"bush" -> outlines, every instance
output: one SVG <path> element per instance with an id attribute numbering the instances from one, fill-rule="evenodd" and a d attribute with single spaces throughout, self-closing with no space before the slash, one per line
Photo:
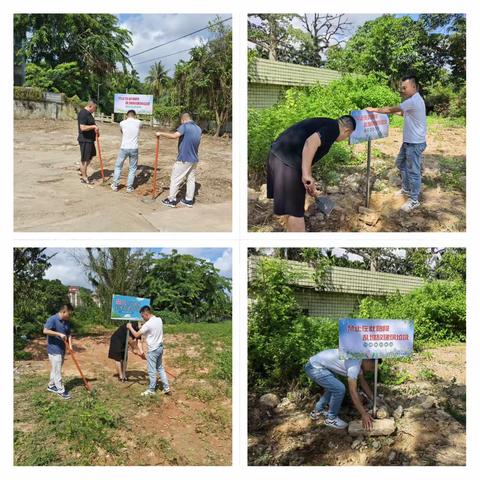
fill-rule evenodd
<path id="1" fill-rule="evenodd" d="M 163 323 L 168 324 L 179 324 L 185 322 L 185 319 L 177 312 L 165 310 L 163 310 L 158 313 L 158 316 L 162 319 Z"/>
<path id="2" fill-rule="evenodd" d="M 262 393 L 271 388 L 285 390 L 291 382 L 304 383 L 308 378 L 303 374 L 303 366 L 312 355 L 323 349 L 338 347 L 338 327 L 336 321 L 321 321 L 304 316 L 296 300 L 292 289 L 289 285 L 292 278 L 282 262 L 274 259 L 262 259 L 257 268 L 255 278 L 249 283 L 253 300 L 249 316 L 249 354 L 248 358 L 249 372 L 249 384 L 257 393 Z"/>
<path id="3" fill-rule="evenodd" d="M 425 96 L 425 100 L 428 111 L 444 117 L 466 117 L 466 87 L 459 88 L 444 82 L 439 82 L 429 88 Z"/>
<path id="4" fill-rule="evenodd" d="M 398 104 L 400 100 L 399 95 L 373 76 L 346 76 L 340 80 L 334 81 L 325 86 L 317 85 L 306 88 L 293 88 L 286 91 L 284 99 L 277 105 L 264 110 L 250 109 L 248 123 L 248 151 L 249 173 L 253 178 L 258 177 L 264 178 L 266 161 L 271 143 L 287 128 L 297 122 L 307 118 L 323 116 L 333 118 L 337 118 L 356 109 L 360 109 L 370 106 L 380 106 Z M 336 181 L 336 176 L 343 166 L 356 160 L 351 148 L 345 143 L 334 145 L 328 155 L 319 162 L 316 167 L 316 173 L 326 185 Z"/>
<path id="5" fill-rule="evenodd" d="M 465 284 L 461 281 L 434 281 L 406 295 L 393 295 L 384 300 L 369 298 L 362 300 L 359 310 L 359 318 L 413 319 L 415 323 L 415 346 L 418 347 L 427 343 L 438 343 L 456 341 L 466 341 L 466 291 Z"/>
<path id="6" fill-rule="evenodd" d="M 41 88 L 31 87 L 24 87 L 14 86 L 14 99 L 24 101 L 34 101 L 43 102 L 44 98 L 43 97 L 43 91 Z"/>

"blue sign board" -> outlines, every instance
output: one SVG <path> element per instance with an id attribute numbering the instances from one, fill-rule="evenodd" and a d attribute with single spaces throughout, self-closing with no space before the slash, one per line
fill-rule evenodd
<path id="1" fill-rule="evenodd" d="M 342 359 L 352 358 L 359 359 L 390 358 L 410 356 L 413 352 L 414 326 L 414 320 L 339 319 L 339 352 Z"/>
<path id="2" fill-rule="evenodd" d="M 389 118 L 387 114 L 376 113 L 365 110 L 355 110 L 351 112 L 352 117 L 356 120 L 356 128 L 350 137 L 349 144 L 356 144 L 367 141 L 387 137 L 389 132 Z"/>
<path id="3" fill-rule="evenodd" d="M 150 306 L 150 299 L 144 298 L 113 294 L 112 299 L 111 320 L 122 320 L 131 321 L 142 320 L 139 310 L 144 306 Z"/>

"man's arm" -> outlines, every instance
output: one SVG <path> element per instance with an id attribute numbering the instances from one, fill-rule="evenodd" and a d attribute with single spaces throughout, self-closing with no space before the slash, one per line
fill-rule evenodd
<path id="1" fill-rule="evenodd" d="M 63 341 L 66 337 L 66 335 L 62 333 L 58 332 L 55 331 L 44 327 L 43 332 L 43 334 L 50 336 L 54 336 L 62 339 Z"/>
<path id="2" fill-rule="evenodd" d="M 359 374 L 358 381 L 359 379 L 360 386 L 370 400 L 373 400 L 373 393 L 370 387 L 363 374 Z"/>
<path id="3" fill-rule="evenodd" d="M 129 321 L 126 326 L 131 333 L 136 339 L 140 338 L 142 334 L 141 334 L 139 330 L 139 332 L 135 331 L 135 330 L 131 324 Z"/>
<path id="4" fill-rule="evenodd" d="M 387 114 L 393 114 L 397 113 L 402 112 L 402 110 L 399 105 L 395 106 L 390 106 L 379 108 L 368 107 L 364 110 L 371 112 Z"/>
<path id="5" fill-rule="evenodd" d="M 163 136 L 161 137 L 163 137 L 171 139 L 177 139 L 182 135 L 178 132 L 173 133 L 163 132 L 158 132 L 156 133 L 157 137 Z"/>
<path id="6" fill-rule="evenodd" d="M 302 181 L 309 195 L 314 196 L 315 194 L 315 180 L 312 175 L 312 163 L 316 152 L 320 146 L 321 142 L 320 137 L 318 133 L 314 133 L 306 139 L 302 152 Z"/>
<path id="7" fill-rule="evenodd" d="M 97 131 L 99 130 L 97 126 L 98 125 L 86 125 L 80 124 L 80 130 L 83 132 L 85 132 L 93 130 Z"/>
<path id="8" fill-rule="evenodd" d="M 370 430 L 372 427 L 373 420 L 372 418 L 365 409 L 359 396 L 357 389 L 357 380 L 349 377 L 348 380 L 348 384 L 350 396 L 355 407 L 360 414 L 362 419 L 363 428 L 366 430 Z"/>

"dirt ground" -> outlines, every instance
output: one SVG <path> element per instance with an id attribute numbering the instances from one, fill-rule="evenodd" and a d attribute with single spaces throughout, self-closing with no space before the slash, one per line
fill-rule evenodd
<path id="1" fill-rule="evenodd" d="M 261 408 L 256 397 L 251 396 L 249 400 L 249 465 L 256 465 L 458 465 L 466 465 L 466 395 L 465 344 L 425 350 L 413 356 L 410 362 L 402 362 L 398 364 L 405 381 L 399 385 L 379 385 L 379 392 L 382 400 L 392 413 L 398 406 L 403 406 L 403 414 L 396 421 L 396 430 L 392 435 L 383 437 L 352 437 L 344 430 L 336 430 L 325 426 L 322 421 L 312 421 L 308 415 L 318 397 L 312 398 L 301 392 L 290 392 L 275 409 L 266 410 Z M 358 415 L 349 400 L 345 400 L 340 416 L 347 421 L 357 419 Z"/>
<path id="2" fill-rule="evenodd" d="M 100 124 L 102 157 L 107 181 L 102 184 L 98 155 L 92 162 L 89 174 L 94 186 L 81 184 L 78 176 L 79 152 L 76 121 L 30 120 L 15 120 L 14 148 L 15 152 L 14 184 L 15 192 L 15 212 L 14 227 L 16 231 L 165 231 L 231 231 L 231 140 L 204 135 L 199 151 L 200 160 L 197 171 L 197 185 L 196 202 L 194 208 L 178 207 L 174 209 L 161 205 L 161 200 L 167 196 L 171 169 L 176 157 L 177 141 L 161 138 L 160 143 L 157 184 L 159 195 L 154 203 L 144 203 L 151 198 L 153 166 L 155 154 L 155 131 L 148 126 L 141 129 L 140 150 L 135 192 L 127 195 L 125 189 L 128 161 L 124 164 L 121 181 L 122 187 L 118 192 L 111 192 L 110 185 L 115 163 L 121 141 L 121 135 L 118 125 Z"/>
<path id="3" fill-rule="evenodd" d="M 306 198 L 306 231 L 379 232 L 407 231 L 454 232 L 465 231 L 466 219 L 465 209 L 466 201 L 465 189 L 466 131 L 464 127 L 445 127 L 436 125 L 428 129 L 428 146 L 424 153 L 421 207 L 409 213 L 398 211 L 406 199 L 396 194 L 400 187 L 400 178 L 395 165 L 395 159 L 402 143 L 402 132 L 400 128 L 391 128 L 389 137 L 372 142 L 372 161 L 371 194 L 368 215 L 361 214 L 358 207 L 365 206 L 366 178 L 366 164 L 346 168 L 341 176 L 339 184 L 326 189 L 328 197 L 335 202 L 335 208 L 327 218 L 317 210 L 311 197 Z M 283 217 L 273 216 L 271 200 L 266 199 L 265 186 L 249 190 L 249 227 L 251 231 L 284 231 Z M 366 151 L 366 144 L 361 144 L 354 147 L 360 151 Z M 318 183 L 317 187 L 321 190 L 322 186 Z"/>
<path id="4" fill-rule="evenodd" d="M 108 359 L 109 335 L 99 335 L 79 337 L 73 339 L 75 353 L 85 375 L 94 389 L 94 396 L 112 407 L 123 409 L 122 426 L 114 432 L 115 442 L 122 442 L 120 454 L 115 455 L 97 446 L 94 465 L 231 465 L 231 399 L 227 396 L 214 394 L 208 379 L 209 367 L 208 362 L 197 363 L 202 359 L 201 338 L 192 334 L 170 334 L 165 337 L 166 345 L 164 364 L 168 374 L 172 394 L 168 397 L 158 392 L 156 396 L 144 398 L 139 395 L 148 385 L 146 362 L 130 352 L 127 373 L 129 381 L 123 384 L 118 381 L 113 360 Z M 41 338 L 31 342 L 26 351 L 33 355 L 31 360 L 15 362 L 15 434 L 44 434 L 35 431 L 36 425 L 31 416 L 35 403 L 32 394 L 42 397 L 42 402 L 51 401 L 49 408 L 55 408 L 56 402 L 65 402 L 45 390 L 49 372 L 49 363 L 46 355 L 45 340 Z M 63 371 L 64 382 L 72 397 L 68 404 L 73 414 L 81 415 L 80 407 L 74 403 L 87 395 L 74 363 L 67 353 Z M 32 453 L 23 451 L 24 447 L 15 447 L 16 464 L 26 464 L 24 458 Z M 74 464 L 81 453 L 72 450 L 60 464 Z M 21 388 L 22 382 L 29 382 L 34 378 L 39 382 L 38 393 L 32 388 Z M 69 452 L 71 447 L 61 445 L 60 440 L 52 438 L 55 446 Z M 85 464 L 85 458 L 78 458 L 79 464 Z M 198 364 L 193 369 L 189 359 Z M 32 438 L 28 446 L 34 444 Z"/>

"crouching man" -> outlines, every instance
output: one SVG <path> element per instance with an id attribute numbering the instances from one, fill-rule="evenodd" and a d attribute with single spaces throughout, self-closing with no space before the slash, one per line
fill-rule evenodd
<path id="1" fill-rule="evenodd" d="M 372 428 L 373 419 L 363 405 L 358 392 L 358 384 L 370 400 L 373 400 L 373 393 L 364 376 L 364 372 L 374 371 L 375 361 L 370 359 L 364 360 L 348 359 L 344 360 L 340 359 L 339 349 L 323 350 L 310 358 L 304 368 L 307 375 L 313 382 L 324 388 L 324 392 L 310 416 L 314 420 L 325 417 L 325 425 L 333 428 L 344 429 L 349 425 L 338 416 L 345 394 L 346 387 L 336 376 L 347 377 L 349 393 L 353 403 L 361 417 L 364 430 L 368 430 Z"/>

